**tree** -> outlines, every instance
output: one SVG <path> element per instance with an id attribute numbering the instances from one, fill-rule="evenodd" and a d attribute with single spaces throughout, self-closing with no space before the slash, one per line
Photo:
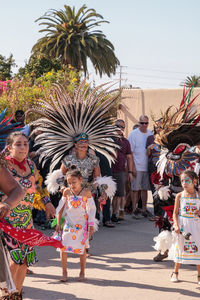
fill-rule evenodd
<path id="1" fill-rule="evenodd" d="M 23 67 L 18 70 L 17 77 L 22 78 L 26 73 L 30 74 L 33 79 L 35 79 L 40 77 L 45 73 L 52 71 L 58 72 L 57 71 L 62 69 L 62 65 L 60 61 L 57 59 L 50 59 L 47 57 L 38 53 L 39 54 L 35 53 L 37 54 L 31 56 L 28 63 L 26 63 L 25 67 Z"/>
<path id="2" fill-rule="evenodd" d="M 192 76 L 187 76 L 186 80 L 180 85 L 188 87 L 194 86 L 195 87 L 200 87 L 200 76 L 194 75 Z"/>
<path id="3" fill-rule="evenodd" d="M 49 11 L 43 16 L 35 21 L 41 21 L 38 25 L 43 25 L 47 27 L 38 32 L 46 32 L 45 36 L 39 39 L 32 49 L 32 54 L 39 52 L 44 54 L 51 58 L 58 58 L 65 65 L 69 64 L 80 72 L 82 68 L 86 76 L 88 70 L 87 67 L 87 59 L 90 59 L 96 71 L 101 77 L 103 73 L 108 75 L 115 74 L 117 66 L 119 65 L 119 61 L 114 53 L 114 47 L 112 44 L 101 31 L 95 29 L 102 23 L 110 23 L 102 19 L 104 18 L 93 9 L 88 9 L 84 4 L 76 13 L 75 7 L 71 8 L 70 6 L 65 5 L 63 10 L 57 10 L 53 9 Z"/>
<path id="4" fill-rule="evenodd" d="M 13 58 L 13 57 L 12 53 L 8 58 L 4 57 L 5 56 L 0 55 L 0 80 L 4 81 L 12 79 L 12 71 L 11 69 L 14 65 L 15 67 L 15 62 Z"/>

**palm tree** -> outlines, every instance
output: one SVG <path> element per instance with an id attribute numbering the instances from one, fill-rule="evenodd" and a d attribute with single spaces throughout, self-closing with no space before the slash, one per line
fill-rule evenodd
<path id="1" fill-rule="evenodd" d="M 119 65 L 119 61 L 114 53 L 114 48 L 112 44 L 100 30 L 96 30 L 96 27 L 103 23 L 110 23 L 102 19 L 104 18 L 93 9 L 89 9 L 84 5 L 75 13 L 75 7 L 71 8 L 70 6 L 65 5 L 63 10 L 56 10 L 52 9 L 35 21 L 43 21 L 38 24 L 43 25 L 47 27 L 38 32 L 46 32 L 45 36 L 39 39 L 32 49 L 33 55 L 39 52 L 47 55 L 51 58 L 59 58 L 62 63 L 66 65 L 69 64 L 78 70 L 84 69 L 83 70 L 86 76 L 87 73 L 87 59 L 90 59 L 96 71 L 101 77 L 103 73 L 108 75 L 115 74 L 117 66 Z"/>
<path id="2" fill-rule="evenodd" d="M 193 87 L 200 87 L 200 76 L 194 75 L 190 76 L 187 76 L 186 80 L 180 85 L 184 86 L 189 87 L 195 86 Z"/>

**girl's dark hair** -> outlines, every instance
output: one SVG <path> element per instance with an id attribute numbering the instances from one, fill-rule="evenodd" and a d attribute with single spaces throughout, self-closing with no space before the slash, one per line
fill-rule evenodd
<path id="1" fill-rule="evenodd" d="M 193 171 L 191 170 L 185 170 L 187 171 L 183 171 L 180 175 L 180 177 L 183 175 L 185 175 L 192 179 L 193 181 L 194 179 L 197 180 L 197 183 L 195 185 L 195 189 L 198 190 L 198 175 Z"/>
<path id="2" fill-rule="evenodd" d="M 6 140 L 6 145 L 8 146 L 12 146 L 12 145 L 14 141 L 14 139 L 17 135 L 17 137 L 20 136 L 24 136 L 28 141 L 28 137 L 23 132 L 17 131 L 15 131 L 10 134 L 9 135 Z"/>
<path id="3" fill-rule="evenodd" d="M 68 177 L 77 177 L 78 179 L 82 179 L 83 176 L 82 176 L 81 172 L 77 169 L 73 168 L 73 166 L 67 171 L 66 175 L 66 179 Z"/>

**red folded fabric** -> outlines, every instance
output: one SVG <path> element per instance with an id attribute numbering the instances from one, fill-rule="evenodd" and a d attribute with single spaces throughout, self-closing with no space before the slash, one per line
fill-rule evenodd
<path id="1" fill-rule="evenodd" d="M 34 229 L 26 229 L 14 228 L 12 225 L 5 221 L 5 219 L 0 219 L 0 229 L 7 234 L 19 242 L 29 246 L 31 247 L 38 246 L 51 246 L 57 248 L 63 248 L 63 246 L 61 242 L 56 240 L 49 236 L 44 235 L 43 233 L 38 230 Z"/>
<path id="2" fill-rule="evenodd" d="M 26 167 L 25 166 L 27 159 L 26 158 L 21 162 L 17 161 L 14 157 L 13 159 L 10 155 L 4 158 L 9 161 L 13 164 L 16 165 L 21 169 L 25 171 L 26 171 Z"/>

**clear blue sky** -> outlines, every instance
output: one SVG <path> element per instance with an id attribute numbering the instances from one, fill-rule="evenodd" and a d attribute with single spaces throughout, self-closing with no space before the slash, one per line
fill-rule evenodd
<path id="1" fill-rule="evenodd" d="M 200 37 L 199 33 L 200 23 L 200 0 L 126 0 L 122 1 L 112 0 L 76 0 L 72 1 L 54 0 L 14 0 L 6 1 L 0 0 L 1 17 L 0 22 L 1 33 L 0 40 L 0 54 L 7 57 L 12 53 L 18 66 L 24 66 L 24 62 L 29 58 L 31 49 L 34 44 L 41 36 L 39 32 L 40 26 L 34 21 L 51 8 L 58 9 L 63 9 L 64 4 L 80 8 L 84 3 L 89 8 L 93 8 L 105 18 L 111 24 L 104 24 L 100 28 L 115 47 L 115 52 L 119 60 L 122 67 L 122 83 L 127 85 L 138 86 L 142 88 L 174 88 L 179 87 L 180 83 L 187 76 L 195 74 L 200 76 Z M 109 80 L 104 76 L 101 81 L 95 74 L 93 69 L 90 67 L 90 80 L 95 79 L 97 83 Z M 112 79 L 116 81 L 119 77 L 119 71 Z"/>

